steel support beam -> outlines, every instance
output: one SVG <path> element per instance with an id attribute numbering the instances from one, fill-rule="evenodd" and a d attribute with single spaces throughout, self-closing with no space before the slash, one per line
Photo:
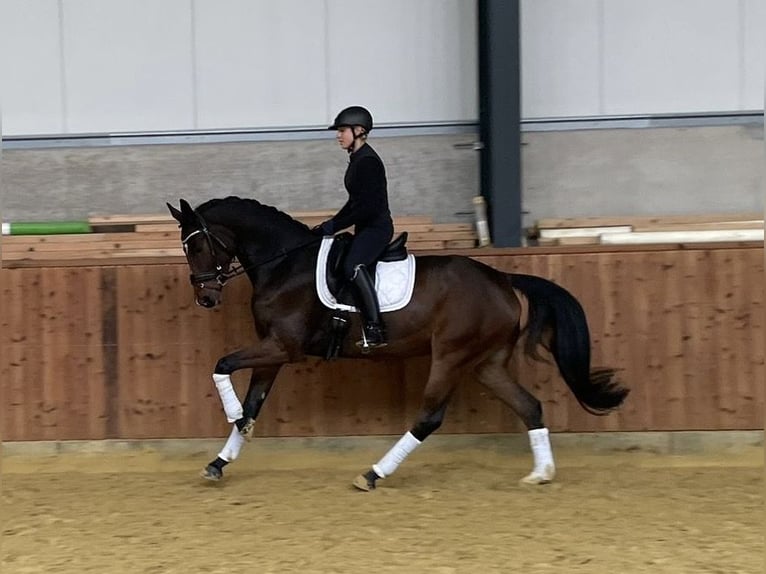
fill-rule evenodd
<path id="1" fill-rule="evenodd" d="M 499 247 L 515 247 L 522 245 L 520 90 L 519 0 L 478 0 L 480 138 L 483 148 L 480 153 L 480 176 L 481 192 L 487 204 L 492 245 Z"/>

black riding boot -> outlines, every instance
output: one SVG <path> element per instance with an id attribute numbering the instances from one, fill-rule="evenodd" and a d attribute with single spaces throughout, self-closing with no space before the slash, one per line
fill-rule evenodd
<path id="1" fill-rule="evenodd" d="M 379 347 L 387 345 L 385 328 L 380 317 L 379 305 L 372 278 L 364 265 L 358 265 L 355 269 L 355 273 L 352 282 L 355 288 L 356 301 L 360 310 L 363 321 L 363 339 L 356 344 L 362 348 L 363 352 L 367 352 L 374 347 Z"/>

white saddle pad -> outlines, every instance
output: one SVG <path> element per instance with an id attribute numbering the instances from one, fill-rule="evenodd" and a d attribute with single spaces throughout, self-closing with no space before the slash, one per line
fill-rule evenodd
<path id="1" fill-rule="evenodd" d="M 381 312 L 396 311 L 406 306 L 410 301 L 414 288 L 416 264 L 414 255 L 408 253 L 408 257 L 404 260 L 393 262 L 378 262 L 376 268 L 375 285 Z M 324 237 L 320 246 L 315 276 L 316 289 L 320 301 L 326 306 L 332 309 L 339 309 L 354 312 L 359 312 L 356 307 L 338 303 L 328 288 L 326 277 L 327 260 L 333 241 L 333 237 Z"/>

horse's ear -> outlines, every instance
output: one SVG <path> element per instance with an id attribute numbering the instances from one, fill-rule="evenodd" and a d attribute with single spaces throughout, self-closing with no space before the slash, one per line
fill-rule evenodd
<path id="1" fill-rule="evenodd" d="M 196 219 L 196 215 L 193 208 L 191 206 L 185 199 L 180 199 L 180 204 L 182 217 L 186 219 L 187 221 Z"/>
<path id="2" fill-rule="evenodd" d="M 170 212 L 174 219 L 181 223 L 182 219 L 183 216 L 181 211 L 180 211 L 170 204 L 166 203 L 167 206 Z"/>

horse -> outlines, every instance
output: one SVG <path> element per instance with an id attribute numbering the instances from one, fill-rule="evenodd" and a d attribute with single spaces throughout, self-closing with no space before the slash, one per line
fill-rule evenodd
<path id="1" fill-rule="evenodd" d="M 569 291 L 547 279 L 531 275 L 502 272 L 469 257 L 451 254 L 417 256 L 414 285 L 409 303 L 401 309 L 384 314 L 390 343 L 368 354 L 346 338 L 339 342 L 333 325 L 334 311 L 320 302 L 315 283 L 315 274 L 322 238 L 303 223 L 276 208 L 248 198 L 230 197 L 211 199 L 194 208 L 182 198 L 179 210 L 167 202 L 169 211 L 178 223 L 197 305 L 210 309 L 221 303 L 224 284 L 234 276 L 245 274 L 252 284 L 251 311 L 257 337 L 253 344 L 218 359 L 212 377 L 229 423 L 234 423 L 221 453 L 202 470 L 202 478 L 215 481 L 223 479 L 223 468 L 236 459 L 245 440 L 252 436 L 254 424 L 282 366 L 312 357 L 328 358 L 327 349 L 334 339 L 339 356 L 350 358 L 403 358 L 430 355 L 430 370 L 413 425 L 380 460 L 355 478 L 351 484 L 362 491 L 374 490 L 378 482 L 392 475 L 409 454 L 441 426 L 448 403 L 456 386 L 458 369 L 470 369 L 476 379 L 516 413 L 527 429 L 533 460 L 532 470 L 520 482 L 537 485 L 551 482 L 555 475 L 555 464 L 540 401 L 511 377 L 509 369 L 513 351 L 523 338 L 522 353 L 536 360 L 547 360 L 539 350 L 548 351 L 578 403 L 589 413 L 601 416 L 621 406 L 630 391 L 618 381 L 616 368 L 591 368 L 589 330 L 583 307 Z M 242 404 L 232 386 L 231 374 L 241 369 L 251 369 L 251 380 Z M 352 331 L 362 332 L 359 316 L 353 313 L 347 318 Z M 526 320 L 522 326 L 522 300 L 526 298 Z"/>

